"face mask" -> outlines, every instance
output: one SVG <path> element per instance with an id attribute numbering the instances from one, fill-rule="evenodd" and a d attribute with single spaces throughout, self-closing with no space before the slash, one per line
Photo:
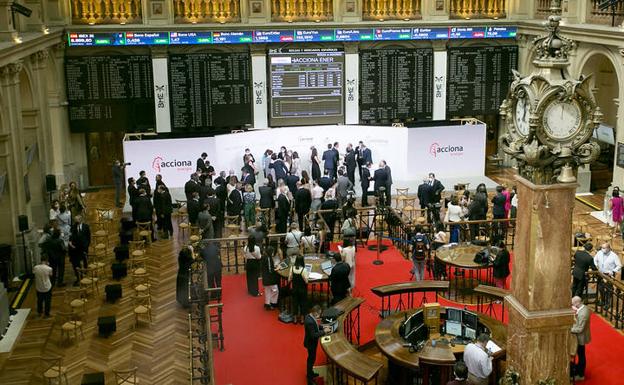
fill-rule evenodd
<path id="1" fill-rule="evenodd" d="M 609 251 L 609 249 L 607 248 L 601 248 L 601 249 L 603 253 L 603 254 L 607 254 Z"/>

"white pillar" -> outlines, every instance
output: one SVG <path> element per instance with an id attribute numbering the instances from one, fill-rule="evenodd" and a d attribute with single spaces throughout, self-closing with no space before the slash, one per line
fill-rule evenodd
<path id="1" fill-rule="evenodd" d="M 155 109 L 155 115 L 156 133 L 167 133 L 171 132 L 171 120 L 169 96 L 168 63 L 167 57 L 153 57 L 152 59 L 154 103 Z"/>
<path id="2" fill-rule="evenodd" d="M 345 71 L 344 75 L 345 79 L 345 124 L 359 124 L 359 55 L 357 45 L 353 44 L 347 44 L 345 48 Z"/>
<path id="3" fill-rule="evenodd" d="M 447 52 L 445 46 L 439 44 L 434 46 L 434 69 L 433 73 L 434 79 L 434 85 L 433 90 L 434 94 L 433 99 L 433 120 L 446 120 L 446 100 L 447 78 Z"/>
<path id="4" fill-rule="evenodd" d="M 253 127 L 256 129 L 264 129 L 268 128 L 268 110 L 267 87 L 267 60 L 265 51 L 263 46 L 263 50 L 256 50 L 252 49 L 251 56 L 253 91 Z"/>

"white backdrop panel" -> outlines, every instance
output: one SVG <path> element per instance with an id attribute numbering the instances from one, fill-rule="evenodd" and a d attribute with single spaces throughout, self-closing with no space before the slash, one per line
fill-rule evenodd
<path id="1" fill-rule="evenodd" d="M 448 177 L 453 178 L 458 177 L 483 176 L 485 171 L 486 126 L 482 123 L 477 125 L 449 126 L 444 126 L 408 129 L 408 141 L 407 162 L 409 166 L 410 180 L 420 179 L 429 172 L 434 172 L 438 178 Z"/>
<path id="2" fill-rule="evenodd" d="M 345 154 L 346 145 L 351 142 L 355 148 L 360 139 L 372 150 L 373 162 L 377 163 L 384 158 L 392 169 L 393 178 L 402 179 L 407 176 L 407 170 L 405 166 L 407 135 L 407 128 L 360 126 L 331 126 L 310 126 L 278 128 L 267 130 L 250 131 L 243 133 L 215 136 L 216 157 L 210 157 L 217 170 L 235 170 L 238 175 L 242 166 L 242 157 L 245 148 L 250 148 L 256 159 L 257 164 L 260 168 L 262 155 L 268 148 L 278 152 L 281 145 L 299 153 L 303 169 L 310 170 L 310 148 L 313 144 L 318 149 L 320 159 L 328 144 L 338 141 L 341 157 Z"/>
<path id="3" fill-rule="evenodd" d="M 156 173 L 161 174 L 165 183 L 171 188 L 183 187 L 192 172 L 196 171 L 196 161 L 203 152 L 214 155 L 214 137 L 202 137 L 198 138 L 149 140 L 127 141 L 123 143 L 125 161 L 132 164 L 126 167 L 126 178 L 131 176 L 137 179 L 140 171 L 145 170 L 153 188 Z"/>

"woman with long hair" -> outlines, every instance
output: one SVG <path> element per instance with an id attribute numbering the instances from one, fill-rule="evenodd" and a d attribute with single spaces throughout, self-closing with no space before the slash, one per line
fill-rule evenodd
<path id="1" fill-rule="evenodd" d="M 272 244 L 267 247 L 264 250 L 261 261 L 262 277 L 265 298 L 264 305 L 265 310 L 270 310 L 278 308 L 279 285 L 279 277 L 274 267 L 279 263 L 279 256 L 276 254 L 279 248 Z"/>
<path id="2" fill-rule="evenodd" d="M 291 174 L 294 175 L 301 177 L 301 160 L 297 151 L 293 151 L 292 154 L 291 166 L 290 171 L 291 169 Z"/>
<path id="3" fill-rule="evenodd" d="M 86 206 L 84 203 L 83 199 L 79 190 L 77 187 L 76 183 L 72 181 L 69 185 L 69 192 L 67 198 L 67 204 L 71 211 L 73 215 L 81 215 Z"/>
<path id="4" fill-rule="evenodd" d="M 320 164 L 320 160 L 318 156 L 318 152 L 316 148 L 313 146 L 309 149 L 311 149 L 311 165 L 312 180 L 315 181 L 319 180 L 321 177 Z"/>
<path id="5" fill-rule="evenodd" d="M 307 292 L 308 274 L 305 268 L 305 261 L 303 255 L 298 255 L 290 271 L 289 279 L 292 283 L 292 289 L 293 311 L 294 323 L 299 323 L 303 324 L 305 315 L 307 310 Z"/>
<path id="6" fill-rule="evenodd" d="M 256 241 L 255 236 L 252 234 L 248 236 L 247 244 L 244 249 L 244 255 L 246 260 L 245 267 L 246 271 L 247 289 L 249 294 L 253 296 L 259 296 L 260 294 L 258 287 L 258 281 L 260 270 L 260 266 L 261 254 L 260 247 L 256 245 Z"/>

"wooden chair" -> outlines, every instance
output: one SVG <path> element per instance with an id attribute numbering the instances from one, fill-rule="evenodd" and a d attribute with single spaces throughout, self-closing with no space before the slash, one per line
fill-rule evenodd
<path id="1" fill-rule="evenodd" d="M 70 307 L 73 314 L 86 314 L 87 309 L 86 306 L 88 301 L 87 298 L 87 293 L 85 289 L 81 288 L 75 288 L 74 287 L 66 289 L 65 294 L 64 302 Z"/>
<path id="2" fill-rule="evenodd" d="M 84 340 L 83 323 L 81 316 L 77 314 L 70 312 L 59 311 L 57 314 L 58 320 L 58 324 L 60 325 L 61 339 L 61 345 L 65 340 L 65 336 L 69 344 L 71 340 L 72 335 L 77 342 L 78 339 L 78 331 Z"/>
<path id="3" fill-rule="evenodd" d="M 183 241 L 186 237 L 187 231 L 188 230 L 190 225 L 188 221 L 188 215 L 184 213 L 179 213 L 178 216 L 178 239 L 181 235 Z"/>
<path id="4" fill-rule="evenodd" d="M 150 295 L 150 289 L 151 285 L 149 281 L 149 274 L 146 272 L 132 272 L 131 279 L 132 277 L 132 286 L 136 294 L 145 294 Z"/>
<path id="5" fill-rule="evenodd" d="M 145 255 L 145 241 L 143 240 L 139 240 L 137 241 L 129 241 L 129 256 L 130 258 L 135 257 L 141 257 Z"/>
<path id="6" fill-rule="evenodd" d="M 395 205 L 396 208 L 399 209 L 403 206 L 403 202 L 404 200 L 409 198 L 408 195 L 409 188 L 396 188 Z M 390 193 L 389 190 L 388 193 Z"/>
<path id="7" fill-rule="evenodd" d="M 191 244 L 195 244 L 197 242 L 201 239 L 200 229 L 198 226 L 190 225 L 190 232 L 189 241 Z"/>
<path id="8" fill-rule="evenodd" d="M 109 248 L 109 233 L 107 224 L 103 222 L 95 222 L 93 225 L 94 230 L 93 235 L 94 245 L 95 243 L 94 250 L 101 244 L 105 250 Z"/>
<path id="9" fill-rule="evenodd" d="M 85 289 L 87 293 L 90 291 L 95 295 L 99 295 L 99 284 L 98 269 L 96 268 L 89 267 L 85 268 L 77 268 L 82 277 L 79 282 L 81 289 Z"/>
<path id="10" fill-rule="evenodd" d="M 129 265 L 130 270 L 133 274 L 136 270 L 141 269 L 137 273 L 147 273 L 147 262 L 148 258 L 146 254 L 145 247 L 145 243 L 144 239 L 139 241 L 130 241 L 129 244 L 129 258 L 130 256 Z"/>
<path id="11" fill-rule="evenodd" d="M 410 221 L 414 219 L 416 215 L 415 214 L 418 209 L 417 210 L 416 203 L 416 198 L 405 198 L 401 201 L 402 203 L 402 208 L 400 209 L 405 218 L 409 219 Z"/>
<path id="12" fill-rule="evenodd" d="M 67 374 L 67 368 L 62 366 L 62 357 L 41 357 L 42 365 L 43 369 L 43 378 L 46 382 L 46 384 L 51 384 L 55 383 L 59 385 L 63 384 L 69 385 Z"/>
<path id="13" fill-rule="evenodd" d="M 136 238 L 137 240 L 141 240 L 146 239 L 146 244 L 151 244 L 152 240 L 152 222 L 136 222 L 137 226 L 136 230 L 135 228 L 136 234 Z"/>
<path id="14" fill-rule="evenodd" d="M 227 232 L 226 235 L 228 237 L 232 237 L 232 236 L 236 237 L 239 235 L 240 231 L 240 216 L 236 215 L 232 216 L 225 215 L 225 227 Z"/>
<path id="15" fill-rule="evenodd" d="M 96 250 L 96 254 L 89 254 L 88 257 L 89 267 L 94 269 L 98 271 L 98 275 L 100 273 L 103 278 L 106 273 L 107 259 L 105 254 L 103 254 L 101 250 Z"/>
<path id="16" fill-rule="evenodd" d="M 135 385 L 139 384 L 137 376 L 137 368 L 136 367 L 126 370 L 113 370 L 115 377 L 115 385 Z"/>
<path id="17" fill-rule="evenodd" d="M 150 324 L 152 323 L 151 302 L 151 296 L 148 294 L 136 294 L 134 297 L 134 309 L 133 309 L 135 317 L 135 327 L 138 327 L 139 323 L 139 318 L 142 316 L 147 316 Z"/>

